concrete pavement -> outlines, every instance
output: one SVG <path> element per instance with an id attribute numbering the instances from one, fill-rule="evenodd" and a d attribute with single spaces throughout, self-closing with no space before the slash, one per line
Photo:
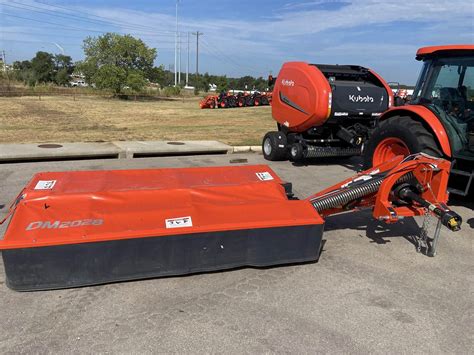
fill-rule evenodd
<path id="1" fill-rule="evenodd" d="M 388 227 L 371 220 L 368 212 L 339 215 L 327 219 L 324 250 L 318 263 L 261 269 L 247 268 L 224 272 L 119 283 L 101 286 L 45 292 L 17 293 L 5 287 L 3 263 L 0 267 L 0 353 L 89 353 L 102 352 L 125 353 L 283 353 L 450 353 L 465 354 L 473 352 L 473 250 L 474 206 L 469 200 L 457 200 L 450 205 L 464 217 L 463 231 L 456 233 L 442 232 L 438 254 L 434 259 L 418 254 L 407 236 L 418 231 L 414 220 L 408 219 L 399 224 Z M 232 161 L 268 164 L 260 154 L 235 154 L 229 155 L 115 160 L 103 160 L 9 164 L 0 165 L 0 214 L 5 214 L 8 205 L 36 171 L 85 170 L 227 165 Z M 297 196 L 304 197 L 351 175 L 359 161 L 354 159 L 332 160 L 306 166 L 294 166 L 288 162 L 273 162 L 269 164 L 283 179 L 292 182 Z"/>

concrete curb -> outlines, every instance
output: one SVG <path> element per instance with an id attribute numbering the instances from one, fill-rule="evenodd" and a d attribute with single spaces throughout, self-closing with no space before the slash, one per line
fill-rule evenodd
<path id="1" fill-rule="evenodd" d="M 228 154 L 234 151 L 233 147 L 217 141 L 118 141 L 99 143 L 95 142 L 87 143 L 64 143 L 24 144 L 0 144 L 0 163 L 25 162 L 62 160 L 101 159 L 125 159 L 149 157 L 191 155 L 216 154 Z"/>
<path id="2" fill-rule="evenodd" d="M 257 153 L 261 153 L 262 148 L 260 147 L 262 146 L 234 146 L 232 152 L 233 153 L 245 153 L 250 152 Z"/>

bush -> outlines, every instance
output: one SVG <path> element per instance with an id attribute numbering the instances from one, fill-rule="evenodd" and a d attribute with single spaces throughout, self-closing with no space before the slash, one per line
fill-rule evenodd
<path id="1" fill-rule="evenodd" d="M 162 90 L 162 94 L 167 97 L 174 96 L 179 96 L 181 93 L 181 89 L 180 87 L 168 86 Z"/>

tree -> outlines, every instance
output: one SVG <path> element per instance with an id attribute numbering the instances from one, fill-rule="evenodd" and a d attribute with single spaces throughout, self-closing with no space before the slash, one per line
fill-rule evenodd
<path id="1" fill-rule="evenodd" d="M 126 84 L 132 91 L 136 92 L 140 92 L 146 84 L 146 81 L 142 74 L 138 72 L 133 72 L 129 74 L 128 75 L 126 79 Z"/>
<path id="2" fill-rule="evenodd" d="M 146 78 L 150 80 L 150 82 L 159 84 L 163 87 L 170 85 L 169 80 L 169 76 L 167 72 L 165 71 L 163 66 L 162 65 L 158 67 L 154 67 L 148 70 L 146 74 Z"/>
<path id="3" fill-rule="evenodd" d="M 120 94 L 122 88 L 126 85 L 126 81 L 130 73 L 140 74 L 143 79 L 152 70 L 154 61 L 156 57 L 156 49 L 147 47 L 145 43 L 140 39 L 135 38 L 130 35 L 121 35 L 114 33 L 108 33 L 104 35 L 96 37 L 87 37 L 83 43 L 83 47 L 85 55 L 85 59 L 81 64 L 79 69 L 83 72 L 88 82 L 93 82 L 100 88 L 109 88 Z M 113 78 L 107 78 L 103 75 L 107 73 L 112 74 L 116 72 L 117 76 Z M 131 76 L 135 83 L 139 82 L 137 76 Z"/>
<path id="4" fill-rule="evenodd" d="M 98 68 L 94 76 L 94 82 L 97 88 L 102 89 L 111 89 L 117 94 L 121 92 L 126 80 L 127 76 L 126 71 L 122 68 L 112 64 L 106 64 Z"/>
<path id="5" fill-rule="evenodd" d="M 38 51 L 35 56 L 31 61 L 31 68 L 33 72 L 35 78 L 37 82 L 44 83 L 52 81 L 54 74 L 54 58 L 52 54 L 42 51 Z"/>
<path id="6" fill-rule="evenodd" d="M 58 54 L 54 56 L 55 70 L 54 80 L 56 84 L 61 85 L 65 85 L 69 82 L 69 78 L 70 74 L 72 74 L 74 70 L 74 66 L 72 62 L 72 58 L 69 56 L 61 54 Z"/>

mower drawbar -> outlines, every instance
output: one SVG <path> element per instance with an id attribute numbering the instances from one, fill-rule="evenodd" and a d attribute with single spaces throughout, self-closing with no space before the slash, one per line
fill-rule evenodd
<path id="1" fill-rule="evenodd" d="M 45 290 L 93 285 L 120 281 L 207 272 L 247 266 L 260 267 L 317 261 L 320 255 L 325 216 L 365 207 L 373 207 L 373 217 L 391 224 L 402 217 L 432 214 L 453 230 L 454 222 L 460 228 L 461 218 L 443 204 L 447 201 L 446 187 L 450 164 L 445 160 L 419 155 L 409 161 L 398 158 L 335 185 L 306 199 L 295 199 L 291 191 L 291 184 L 285 183 L 267 165 L 195 168 L 100 171 L 51 172 L 36 174 L 10 208 L 9 224 L 0 245 L 5 268 L 7 287 L 19 291 Z M 393 200 L 393 193 L 401 184 L 405 184 L 398 197 Z"/>

